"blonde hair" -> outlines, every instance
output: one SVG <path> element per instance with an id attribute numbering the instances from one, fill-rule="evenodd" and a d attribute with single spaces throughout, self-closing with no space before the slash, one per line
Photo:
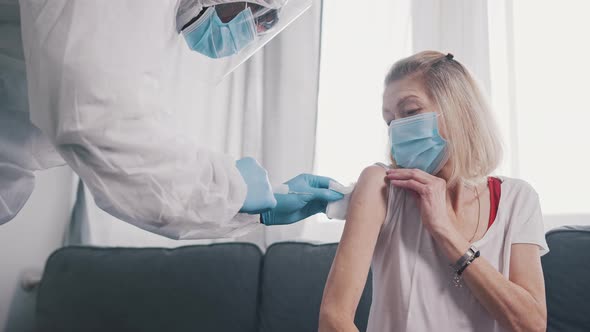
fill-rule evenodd
<path id="1" fill-rule="evenodd" d="M 401 60 L 394 64 L 387 75 L 385 81 L 386 86 L 393 82 L 409 77 L 421 79 L 427 90 L 428 96 L 435 102 L 443 116 L 439 118 L 443 120 L 446 127 L 446 138 L 450 156 L 449 160 L 452 164 L 452 172 L 447 182 L 450 187 L 460 181 L 468 185 L 480 183 L 494 170 L 498 167 L 502 157 L 502 147 L 497 128 L 489 107 L 478 85 L 468 70 L 451 56 L 434 51 L 424 51 Z"/>

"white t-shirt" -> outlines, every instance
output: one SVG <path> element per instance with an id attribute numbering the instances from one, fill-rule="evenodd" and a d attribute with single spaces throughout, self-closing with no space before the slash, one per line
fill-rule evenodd
<path id="1" fill-rule="evenodd" d="M 469 331 L 486 332 L 506 331 L 487 311 L 477 300 L 466 285 L 460 288 L 453 284 L 454 272 L 449 265 L 449 261 L 440 250 L 432 237 L 422 224 L 415 198 L 405 190 L 390 185 L 387 213 L 377 241 L 372 261 L 373 283 L 373 295 L 367 331 L 372 332 L 394 331 L 399 332 L 407 331 L 416 332 L 428 331 L 453 332 Z M 501 194 L 496 219 L 482 239 L 473 243 L 487 261 L 508 279 L 511 253 L 511 245 L 515 243 L 527 243 L 539 245 L 541 256 L 548 252 L 538 195 L 529 184 L 521 180 L 502 177 Z"/>

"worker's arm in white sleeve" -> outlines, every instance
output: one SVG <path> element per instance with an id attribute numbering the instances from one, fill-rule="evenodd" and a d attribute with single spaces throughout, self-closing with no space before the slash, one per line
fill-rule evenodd
<path id="1" fill-rule="evenodd" d="M 6 223 L 15 217 L 25 204 L 34 189 L 35 179 L 34 171 L 53 167 L 64 163 L 38 129 L 30 123 L 28 110 L 25 66 L 22 47 L 18 9 L 18 3 L 0 3 L 0 60 L 0 224 Z"/>
<path id="2" fill-rule="evenodd" d="M 170 108 L 174 79 L 172 70 L 180 40 L 175 30 L 175 1 L 147 1 L 85 2 L 52 0 L 39 7 L 36 1 L 21 1 L 21 16 L 27 71 L 31 120 L 48 135 L 66 161 L 90 189 L 98 206 L 113 215 L 139 227 L 172 238 L 209 238 L 230 236 L 240 229 L 254 225 L 258 220 L 240 221 L 233 219 L 243 205 L 247 192 L 246 185 L 232 158 L 196 146 L 176 129 L 175 110 Z"/>
<path id="3" fill-rule="evenodd" d="M 13 13 L 12 17 L 0 17 L 0 224 L 8 222 L 19 212 L 26 202 L 34 189 L 35 178 L 33 172 L 34 166 L 32 162 L 30 137 L 35 129 L 29 122 L 27 114 L 25 68 L 22 58 L 20 31 L 18 24 L 18 13 Z M 0 4 L 0 12 L 9 14 L 13 12 L 16 6 L 8 4 Z"/>
<path id="4" fill-rule="evenodd" d="M 33 191 L 35 182 L 34 169 L 30 153 L 23 154 L 23 151 L 29 152 L 30 148 L 30 132 L 35 129 L 28 122 L 28 114 L 20 112 L 12 112 L 6 111 L 0 104 L 0 225 L 9 221 L 15 217 L 24 205 Z"/>

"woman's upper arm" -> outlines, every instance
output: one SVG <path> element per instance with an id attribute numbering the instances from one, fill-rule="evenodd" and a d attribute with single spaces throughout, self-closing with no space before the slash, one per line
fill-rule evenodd
<path id="1" fill-rule="evenodd" d="M 527 184 L 529 194 L 526 200 L 526 209 L 532 211 L 530 216 L 520 224 L 512 239 L 510 261 L 510 271 L 509 280 L 528 291 L 539 304 L 545 307 L 545 291 L 544 280 L 540 256 L 548 251 L 543 224 L 543 219 L 538 195 L 531 186 Z"/>
<path id="2" fill-rule="evenodd" d="M 538 245 L 534 244 L 516 243 L 511 245 L 510 269 L 509 280 L 528 291 L 540 306 L 545 307 L 545 289 L 544 280 Z"/>
<path id="3" fill-rule="evenodd" d="M 387 183 L 385 179 L 385 170 L 378 166 L 370 166 L 363 171 L 352 194 L 347 214 L 347 219 L 341 239 L 327 282 L 322 303 L 322 311 L 328 311 L 332 314 L 336 313 L 346 319 L 353 319 L 358 303 L 366 282 L 374 249 L 380 229 L 386 216 L 387 198 Z"/>

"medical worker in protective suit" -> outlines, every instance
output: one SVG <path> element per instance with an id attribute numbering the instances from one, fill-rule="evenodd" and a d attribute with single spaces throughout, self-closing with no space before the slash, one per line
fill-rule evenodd
<path id="1" fill-rule="evenodd" d="M 80 177 L 91 191 L 98 206 L 114 216 L 146 230 L 176 239 L 228 237 L 240 235 L 261 222 L 267 225 L 292 223 L 325 210 L 328 203 L 342 198 L 341 194 L 328 189 L 330 178 L 301 174 L 273 190 L 265 170 L 252 158 L 234 160 L 228 156 L 208 150 L 180 137 L 173 130 L 174 111 L 162 96 L 174 89 L 173 70 L 179 47 L 188 47 L 199 54 L 198 58 L 227 74 L 245 60 L 305 9 L 302 0 L 252 0 L 248 3 L 224 0 L 129 0 L 123 1 L 21 0 L 20 5 L 12 1 L 0 3 L 0 103 L 0 225 L 12 219 L 26 202 L 34 187 L 34 171 L 67 163 Z"/>

